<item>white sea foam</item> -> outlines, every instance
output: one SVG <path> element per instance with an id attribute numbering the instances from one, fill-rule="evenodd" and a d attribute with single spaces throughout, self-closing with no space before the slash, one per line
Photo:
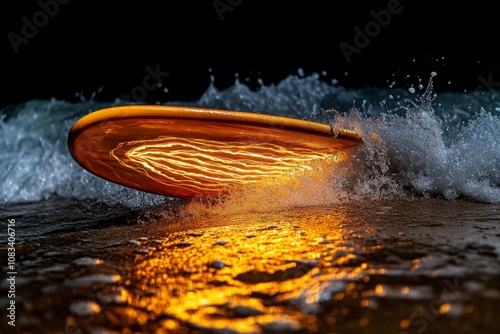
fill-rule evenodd
<path id="1" fill-rule="evenodd" d="M 436 93 L 418 89 L 413 95 L 405 89 L 390 88 L 382 89 L 369 88 L 352 90 L 323 82 L 318 75 L 305 76 L 290 76 L 276 85 L 263 85 L 255 91 L 238 81 L 228 88 L 221 90 L 211 85 L 199 99 L 190 103 L 163 100 L 163 104 L 189 104 L 201 106 L 268 113 L 331 123 L 334 127 L 346 127 L 358 131 L 366 142 L 352 152 L 352 158 L 341 172 L 319 181 L 304 180 L 301 186 L 307 186 L 308 196 L 302 197 L 294 195 L 297 200 L 289 205 L 300 204 L 301 199 L 309 204 L 361 197 L 424 195 L 450 199 L 462 197 L 481 202 L 500 203 L 500 98 L 493 92 Z M 118 104 L 120 101 L 108 102 L 85 101 L 73 103 L 53 99 L 31 101 L 0 111 L 0 202 L 5 204 L 43 200 L 55 196 L 131 206 L 162 200 L 162 197 L 126 188 L 101 179 L 83 170 L 69 155 L 66 142 L 69 129 L 77 119 L 94 110 Z M 320 196 L 310 196 L 316 189 L 323 192 Z M 336 194 L 334 199 L 323 194 Z"/>

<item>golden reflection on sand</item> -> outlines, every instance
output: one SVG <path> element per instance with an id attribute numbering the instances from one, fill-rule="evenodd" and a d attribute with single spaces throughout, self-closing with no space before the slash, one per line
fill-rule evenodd
<path id="1" fill-rule="evenodd" d="M 471 333 L 480 328 L 482 333 L 495 333 L 498 308 L 498 243 L 498 206 L 473 203 L 420 198 L 399 200 L 384 200 L 317 205 L 265 212 L 239 211 L 208 210 L 196 215 L 183 210 L 175 218 L 154 210 L 151 220 L 130 225 L 110 226 L 102 229 L 64 233 L 48 237 L 41 242 L 19 245 L 19 291 L 22 301 L 16 309 L 22 322 L 16 323 L 17 333 L 65 332 L 70 333 L 214 333 L 293 333 L 300 334 L 323 333 L 399 333 L 436 332 Z"/>
<path id="2" fill-rule="evenodd" d="M 283 326 L 289 328 L 301 327 L 308 316 L 311 331 L 315 328 L 314 316 L 298 310 L 288 309 L 287 304 L 303 304 L 314 309 L 324 297 L 326 286 L 336 281 L 363 279 L 363 272 L 358 268 L 337 267 L 327 260 L 339 257 L 337 253 L 346 247 L 342 245 L 344 234 L 342 225 L 347 219 L 341 209 L 336 210 L 332 208 L 321 218 L 325 221 L 308 230 L 307 235 L 301 230 L 301 225 L 310 223 L 306 215 L 301 219 L 290 219 L 285 212 L 272 214 L 275 224 L 259 223 L 259 215 L 246 214 L 234 217 L 216 215 L 208 219 L 228 219 L 232 225 L 186 232 L 180 243 L 178 235 L 171 239 L 167 237 L 157 240 L 158 247 L 154 251 L 154 256 L 139 261 L 130 273 L 130 284 L 142 290 L 129 298 L 126 303 L 131 307 L 145 309 L 156 317 L 174 318 L 185 323 L 194 324 L 199 328 L 226 329 L 240 333 L 260 333 L 265 326 Z M 166 326 L 172 326 L 173 322 L 166 322 Z"/>

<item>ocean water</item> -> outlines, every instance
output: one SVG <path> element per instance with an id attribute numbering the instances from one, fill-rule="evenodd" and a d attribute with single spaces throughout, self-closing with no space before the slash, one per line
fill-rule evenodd
<path id="1" fill-rule="evenodd" d="M 498 226 L 500 207 L 500 97 L 493 91 L 435 92 L 431 84 L 440 78 L 433 73 L 410 89 L 390 85 L 386 88 L 347 89 L 334 82 L 324 82 L 321 74 L 305 75 L 300 71 L 277 84 L 251 89 L 239 78 L 225 90 L 211 85 L 199 99 L 188 102 L 170 101 L 167 93 L 159 104 L 189 105 L 282 115 L 332 124 L 333 128 L 355 129 L 364 139 L 363 145 L 344 151 L 346 158 L 340 162 L 312 164 L 311 169 L 279 180 L 247 187 L 218 202 L 186 201 L 141 192 L 105 181 L 81 168 L 71 157 L 67 148 L 67 133 L 77 119 L 99 108 L 127 104 L 119 100 L 106 102 L 83 98 L 77 103 L 53 99 L 29 101 L 0 111 L 0 221 L 5 222 L 0 237 L 7 241 L 7 223 L 15 220 L 15 265 L 15 284 L 3 279 L 0 306 L 6 310 L 15 300 L 16 327 L 3 320 L 0 324 L 0 331 L 12 333 L 125 333 L 323 333 L 327 332 L 346 333 L 498 333 L 500 231 Z M 16 298 L 8 297 L 7 289 L 15 290 Z M 2 263 L 8 269 L 6 255 Z"/>
<path id="2" fill-rule="evenodd" d="M 281 187 L 281 191 L 248 193 L 235 202 L 234 208 L 246 203 L 246 208 L 252 210 L 275 210 L 292 206 L 318 205 L 370 199 L 426 197 L 434 197 L 446 200 L 460 199 L 485 203 L 500 203 L 500 95 L 495 91 L 434 92 L 432 85 L 434 80 L 441 80 L 434 72 L 408 89 L 390 85 L 386 88 L 347 89 L 334 82 L 324 82 L 321 74 L 304 75 L 299 68 L 297 74 L 289 76 L 277 84 L 267 85 L 263 83 L 256 89 L 250 89 L 240 77 L 227 89 L 218 89 L 212 84 L 196 101 L 182 102 L 169 100 L 168 93 L 158 104 L 199 106 L 274 114 L 322 122 L 357 131 L 364 138 L 364 144 L 347 152 L 350 159 L 334 170 L 322 170 L 319 176 L 297 178 L 292 190 Z M 41 227 L 25 233 L 26 240 L 60 229 L 65 224 L 64 229 L 73 229 L 84 215 L 88 225 L 90 219 L 116 215 L 117 210 L 125 216 L 147 206 L 170 201 L 171 199 L 123 187 L 96 177 L 80 167 L 70 156 L 66 143 L 68 131 L 75 121 L 94 110 L 128 103 L 117 99 L 106 103 L 92 98 L 81 98 L 80 103 L 54 99 L 29 101 L 0 110 L 0 203 L 2 216 L 21 215 Z M 74 210 L 58 219 L 53 206 L 56 201 L 75 204 Z M 100 211 L 91 213 L 97 205 Z M 110 213 L 103 208 L 114 208 Z"/>

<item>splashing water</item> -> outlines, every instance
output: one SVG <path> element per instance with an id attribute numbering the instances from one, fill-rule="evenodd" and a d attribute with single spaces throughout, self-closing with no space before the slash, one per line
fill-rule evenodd
<path id="1" fill-rule="evenodd" d="M 352 158 L 336 164 L 321 164 L 306 175 L 303 173 L 287 180 L 245 189 L 229 200 L 207 209 L 202 203 L 191 203 L 187 211 L 191 213 L 238 213 L 242 211 L 265 212 L 297 206 L 324 205 L 350 200 L 378 199 L 392 197 L 433 196 L 451 199 L 462 197 L 481 202 L 500 203 L 500 176 L 499 172 L 500 144 L 500 119 L 483 109 L 454 133 L 450 134 L 443 131 L 444 123 L 453 116 L 444 113 L 445 120 L 438 117 L 432 105 L 436 98 L 432 90 L 432 76 L 427 89 L 416 101 L 407 99 L 409 105 L 401 108 L 405 113 L 381 112 L 370 115 L 354 106 L 344 114 L 334 109 L 325 110 L 330 123 L 334 129 L 346 128 L 359 132 L 365 144 L 344 152 Z M 453 138 L 448 144 L 447 139 L 451 134 Z"/>
<path id="2" fill-rule="evenodd" d="M 496 203 L 500 202 L 500 176 L 499 172 L 500 144 L 500 118 L 482 108 L 478 114 L 454 133 L 445 132 L 444 122 L 450 119 L 450 114 L 443 114 L 444 120 L 438 116 L 432 106 L 436 96 L 432 91 L 432 77 L 429 85 L 417 104 L 412 101 L 410 106 L 405 108 L 405 114 L 401 116 L 394 114 L 381 113 L 376 117 L 367 118 L 362 116 L 359 110 L 354 109 L 346 116 L 335 117 L 333 123 L 342 126 L 353 126 L 365 140 L 365 146 L 359 149 L 360 158 L 358 166 L 362 168 L 355 173 L 361 177 L 354 189 L 356 193 L 373 191 L 373 195 L 391 193 L 401 195 L 405 189 L 412 193 L 427 196 L 437 196 L 449 199 L 464 197 L 483 202 Z M 450 134 L 452 138 L 447 144 Z"/>
<path id="3" fill-rule="evenodd" d="M 224 201 L 223 206 L 229 211 L 247 210 L 256 211 L 275 210 L 292 206 L 329 204 L 343 201 L 385 197 L 434 196 L 446 199 L 465 198 L 470 200 L 491 203 L 500 203 L 500 117 L 500 99 L 495 92 L 432 93 L 432 76 L 428 86 L 421 95 L 397 88 L 377 89 L 371 88 L 351 90 L 321 81 L 319 75 L 291 75 L 277 85 L 263 85 L 254 91 L 236 80 L 234 85 L 224 90 L 219 90 L 212 84 L 197 101 L 187 102 L 169 101 L 162 104 L 189 105 L 267 113 L 331 123 L 333 127 L 356 130 L 363 138 L 364 145 L 343 152 L 349 158 L 338 163 L 320 162 L 308 173 L 297 173 L 283 180 L 245 189 Z M 99 178 L 83 170 L 69 155 L 66 145 L 67 132 L 77 119 L 90 112 L 102 108 L 122 104 L 119 100 L 107 103 L 90 100 L 74 103 L 52 99 L 30 101 L 0 110 L 0 200 L 3 204 L 38 201 L 58 197 L 96 201 L 112 205 L 120 204 L 132 207 L 164 201 L 165 198 L 122 187 Z M 189 208 L 196 211 L 194 202 Z M 361 101 L 361 107 L 355 106 Z"/>

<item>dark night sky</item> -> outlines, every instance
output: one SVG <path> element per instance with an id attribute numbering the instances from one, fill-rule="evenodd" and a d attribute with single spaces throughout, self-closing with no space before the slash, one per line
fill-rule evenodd
<path id="1" fill-rule="evenodd" d="M 328 71 L 325 80 L 337 79 L 344 87 L 387 86 L 395 80 L 397 86 L 404 88 L 417 82 L 417 78 L 428 79 L 432 70 L 439 74 L 434 80 L 436 90 L 500 89 L 500 3 L 496 1 L 458 1 L 448 2 L 407 0 L 371 1 L 274 1 L 227 0 L 191 1 L 133 1 L 112 6 L 111 3 L 91 0 L 42 0 L 38 1 L 11 1 L 0 5 L 0 26 L 2 39 L 0 45 L 0 107 L 37 98 L 46 99 L 53 97 L 70 101 L 76 100 L 75 93 L 81 92 L 87 97 L 102 87 L 96 99 L 110 101 L 125 94 L 130 94 L 136 86 L 148 86 L 145 102 L 153 102 L 162 99 L 189 101 L 198 98 L 208 87 L 210 79 L 208 68 L 212 69 L 217 87 L 224 88 L 233 84 L 236 72 L 243 78 L 250 77 L 249 87 L 257 87 L 256 79 L 261 78 L 265 84 L 276 83 L 303 67 L 306 73 Z M 167 95 L 152 85 L 159 80 L 170 91 Z M 349 63 L 342 51 L 341 45 L 352 50 Z M 366 41 L 359 33 L 366 33 L 367 28 L 370 35 Z"/>

